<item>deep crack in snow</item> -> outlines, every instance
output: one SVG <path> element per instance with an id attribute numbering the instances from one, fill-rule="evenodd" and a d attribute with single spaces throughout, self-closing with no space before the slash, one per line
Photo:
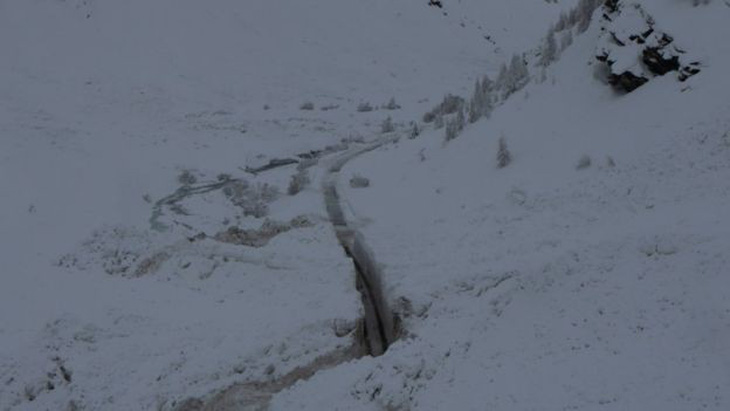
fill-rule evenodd
<path id="1" fill-rule="evenodd" d="M 336 185 L 336 176 L 347 162 L 358 156 L 378 148 L 388 141 L 381 141 L 364 148 L 346 153 L 336 160 L 327 170 L 328 175 L 324 179 L 323 190 L 327 212 L 336 232 L 339 241 L 346 253 L 353 261 L 357 277 L 357 288 L 361 294 L 365 315 L 364 342 L 370 355 L 377 356 L 382 355 L 396 338 L 397 332 L 396 321 L 383 294 L 380 273 L 372 253 L 367 246 L 363 237 L 359 232 L 348 225 L 340 201 Z"/>

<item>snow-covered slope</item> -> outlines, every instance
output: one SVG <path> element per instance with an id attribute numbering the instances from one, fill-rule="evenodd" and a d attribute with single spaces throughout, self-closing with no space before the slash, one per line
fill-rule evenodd
<path id="1" fill-rule="evenodd" d="M 729 405 L 727 362 L 730 337 L 730 301 L 727 295 L 730 240 L 730 223 L 726 216 L 730 201 L 730 87 L 725 78 L 730 66 L 727 42 L 730 8 L 718 1 L 702 7 L 656 1 L 642 2 L 656 22 L 702 62 L 702 72 L 683 83 L 673 76 L 658 77 L 628 95 L 618 95 L 596 74 L 595 54 L 603 36 L 598 23 L 588 28 L 546 73 L 492 112 L 492 117 L 467 127 L 458 138 L 445 144 L 442 129 L 356 159 L 344 172 L 369 178 L 370 188 L 346 190 L 353 220 L 360 221 L 383 268 L 387 290 L 404 321 L 405 336 L 373 365 L 353 364 L 322 373 L 274 399 L 279 410 L 306 402 L 306 409 L 320 409 L 341 401 L 341 409 L 407 409 L 646 410 L 727 409 Z M 513 160 L 507 168 L 497 169 L 498 137 L 503 136 Z"/>
<path id="2" fill-rule="evenodd" d="M 694 8 L 690 2 L 641 1 L 642 8 L 702 69 L 683 83 L 675 75 L 657 76 L 627 95 L 617 95 L 606 82 L 605 67 L 596 58 L 607 47 L 604 27 L 625 27 L 595 14 L 591 25 L 546 69 L 535 66 L 545 32 L 578 1 L 445 1 L 443 10 L 420 1 L 166 0 L 8 0 L 0 2 L 0 226 L 4 238 L 0 252 L 0 409 L 173 409 L 188 397 L 187 409 L 198 409 L 228 387 L 242 387 L 241 401 L 227 409 L 270 402 L 274 409 L 728 409 L 729 302 L 726 296 L 730 225 L 723 214 L 730 202 L 730 91 L 724 78 L 730 66 L 727 23 L 730 9 L 722 0 Z M 381 264 L 385 291 L 402 324 L 402 336 L 382 357 L 362 357 L 359 320 L 363 314 L 350 261 L 343 254 L 330 227 L 319 185 L 329 163 L 290 165 L 254 175 L 243 171 L 304 152 L 324 149 L 322 158 L 380 137 L 382 120 L 392 116 L 400 142 L 354 158 L 341 173 L 342 183 L 354 173 L 370 178 L 370 188 L 339 187 L 349 220 L 361 231 Z M 529 61 L 532 81 L 450 142 L 429 124 L 417 139 L 407 139 L 409 121 L 418 120 L 448 92 L 468 96 L 478 75 L 496 76 L 499 66 L 521 51 Z M 507 168 L 496 169 L 497 140 L 502 135 L 514 160 Z M 305 172 L 312 183 L 294 196 L 285 194 L 290 177 Z M 635 52 L 622 54 L 619 65 L 639 63 Z M 392 97 L 400 109 L 384 108 Z"/>

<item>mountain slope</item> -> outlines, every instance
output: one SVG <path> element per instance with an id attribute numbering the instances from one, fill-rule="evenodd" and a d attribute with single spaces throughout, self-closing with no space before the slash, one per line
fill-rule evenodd
<path id="1" fill-rule="evenodd" d="M 600 41 L 599 9 L 590 28 L 542 75 L 536 66 L 534 81 L 493 111 L 490 118 L 467 127 L 457 139 L 445 143 L 443 128 L 355 160 L 343 172 L 369 178 L 370 188 L 345 190 L 354 220 L 360 221 L 379 261 L 383 263 L 384 283 L 405 324 L 406 336 L 371 366 L 357 364 L 328 371 L 276 398 L 274 404 L 283 410 L 305 401 L 309 410 L 342 401 L 342 408 L 483 409 L 649 409 L 653 410 L 724 409 L 728 407 L 726 367 L 729 301 L 726 295 L 730 225 L 724 215 L 730 201 L 730 123 L 728 119 L 727 46 L 717 41 L 729 34 L 724 22 L 730 10 L 719 1 L 703 7 L 647 1 L 641 3 L 657 23 L 701 61 L 702 72 L 682 83 L 672 74 L 656 78 L 627 95 L 616 94 L 598 73 L 596 56 Z M 497 168 L 497 141 L 503 135 L 514 160 L 505 169 Z"/>
<path id="2" fill-rule="evenodd" d="M 725 295 L 730 227 L 724 213 L 730 203 L 730 91 L 724 78 L 730 67 L 727 24 L 730 10 L 721 0 L 694 8 L 690 2 L 641 1 L 642 8 L 702 70 L 683 82 L 674 72 L 654 77 L 628 94 L 615 92 L 599 59 L 611 29 L 634 26 L 600 8 L 583 34 L 572 28 L 573 43 L 545 68 L 540 65 L 544 34 L 579 1 L 445 1 L 443 10 L 420 1 L 216 1 L 5 0 L 0 7 L 0 165 L 0 231 L 5 233 L 0 310 L 0 409 L 195 409 L 222 399 L 229 410 L 270 403 L 272 409 L 727 409 L 728 300 Z M 363 234 L 380 264 L 386 297 L 401 322 L 401 337 L 381 357 L 364 356 L 359 325 L 363 314 L 351 263 L 341 251 L 326 215 L 320 184 L 334 158 L 401 136 L 399 141 L 352 159 L 340 172 L 339 191 L 348 221 Z M 430 122 L 411 140 L 409 121 L 419 121 L 447 92 L 469 97 L 476 77 L 487 74 L 493 79 L 514 54 L 528 62 L 530 83 L 496 104 L 489 117 L 469 125 L 451 142 Z M 641 67 L 639 50 L 611 46 L 619 67 Z M 513 162 L 498 169 L 498 138 L 504 137 Z M 312 180 L 293 196 L 286 193 L 293 174 Z M 346 181 L 357 175 L 369 179 L 368 188 L 351 188 Z M 263 172 L 250 172 L 282 159 L 295 162 Z M 392 117 L 395 131 L 382 133 L 385 118 Z M 400 109 L 385 108 L 391 96 Z"/>

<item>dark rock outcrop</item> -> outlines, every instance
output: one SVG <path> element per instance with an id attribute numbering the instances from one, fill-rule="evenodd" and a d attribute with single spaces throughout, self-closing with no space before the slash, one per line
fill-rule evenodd
<path id="1" fill-rule="evenodd" d="M 625 71 L 624 73 L 618 74 L 611 73 L 608 78 L 608 82 L 617 89 L 628 93 L 633 91 L 644 84 L 650 80 L 642 76 L 638 76 L 629 71 Z"/>
<path id="2" fill-rule="evenodd" d="M 602 22 L 602 41 L 596 53 L 596 59 L 607 67 L 607 80 L 617 91 L 625 93 L 631 92 L 657 76 L 663 76 L 676 71 L 678 81 L 684 81 L 700 72 L 700 62 L 684 63 L 686 51 L 676 46 L 674 37 L 659 29 L 653 17 L 647 13 L 639 3 L 626 4 L 621 0 L 606 0 L 603 5 Z"/>
<path id="3" fill-rule="evenodd" d="M 665 57 L 662 49 L 658 47 L 646 47 L 642 53 L 642 61 L 653 74 L 660 75 L 666 74 L 672 71 L 676 71 L 680 69 L 679 56 L 676 55 Z"/>

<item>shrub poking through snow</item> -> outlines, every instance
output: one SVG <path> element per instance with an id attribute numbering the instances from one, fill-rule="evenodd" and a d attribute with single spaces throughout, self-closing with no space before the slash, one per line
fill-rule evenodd
<path id="1" fill-rule="evenodd" d="M 223 192 L 230 200 L 233 204 L 242 208 L 245 216 L 252 216 L 256 218 L 262 218 L 268 214 L 268 204 L 276 200 L 279 195 L 279 191 L 277 187 L 266 183 L 253 185 L 249 184 L 245 181 L 234 181 L 223 188 Z"/>
<path id="2" fill-rule="evenodd" d="M 369 187 L 370 183 L 369 179 L 358 174 L 355 174 L 350 180 L 349 182 L 351 187 L 354 188 L 364 188 Z"/>
<path id="3" fill-rule="evenodd" d="M 310 182 L 308 171 L 305 169 L 303 169 L 298 172 L 292 176 L 287 191 L 287 193 L 291 196 L 295 195 L 302 191 Z"/>
<path id="4" fill-rule="evenodd" d="M 500 169 L 507 167 L 512 161 L 512 156 L 507 146 L 505 136 L 500 137 L 498 142 L 497 161 L 497 167 Z"/>
<path id="5" fill-rule="evenodd" d="M 213 238 L 218 241 L 228 243 L 253 247 L 262 247 L 268 244 L 270 240 L 278 235 L 297 228 L 301 228 L 310 227 L 314 225 L 306 216 L 298 216 L 288 222 L 279 222 L 266 218 L 259 229 L 244 229 L 234 226 L 228 228 L 227 230 L 217 233 Z"/>
<path id="6" fill-rule="evenodd" d="M 367 102 L 362 102 L 358 104 L 357 108 L 357 112 L 369 112 L 373 111 L 373 107 Z"/>
<path id="7" fill-rule="evenodd" d="M 608 156 L 606 158 L 606 166 L 610 168 L 612 168 L 616 166 L 616 164 L 613 158 L 614 157 Z"/>
<path id="8" fill-rule="evenodd" d="M 178 175 L 177 179 L 180 184 L 184 186 L 188 186 L 196 184 L 198 180 L 196 176 L 193 174 L 191 170 L 185 169 Z"/>
<path id="9" fill-rule="evenodd" d="M 591 157 L 587 155 L 583 155 L 579 160 L 576 166 L 576 169 L 581 170 L 581 169 L 585 169 L 590 167 L 592 163 Z"/>
<path id="10" fill-rule="evenodd" d="M 396 110 L 401 108 L 401 106 L 397 104 L 394 98 L 393 96 L 389 101 L 387 101 L 389 102 L 382 107 L 388 110 Z"/>
<path id="11" fill-rule="evenodd" d="M 322 111 L 327 111 L 334 110 L 339 108 L 339 105 L 334 104 L 331 104 L 320 107 L 321 112 Z"/>
<path id="12" fill-rule="evenodd" d="M 391 117 L 389 115 L 381 124 L 381 133 L 384 134 L 389 133 L 395 131 L 395 127 Z"/>
<path id="13" fill-rule="evenodd" d="M 309 111 L 314 110 L 314 103 L 308 101 L 301 104 L 299 108 L 302 110 Z"/>
<path id="14" fill-rule="evenodd" d="M 411 122 L 412 126 L 409 135 L 409 139 L 414 139 L 420 135 L 420 129 L 417 123 L 415 122 Z"/>

